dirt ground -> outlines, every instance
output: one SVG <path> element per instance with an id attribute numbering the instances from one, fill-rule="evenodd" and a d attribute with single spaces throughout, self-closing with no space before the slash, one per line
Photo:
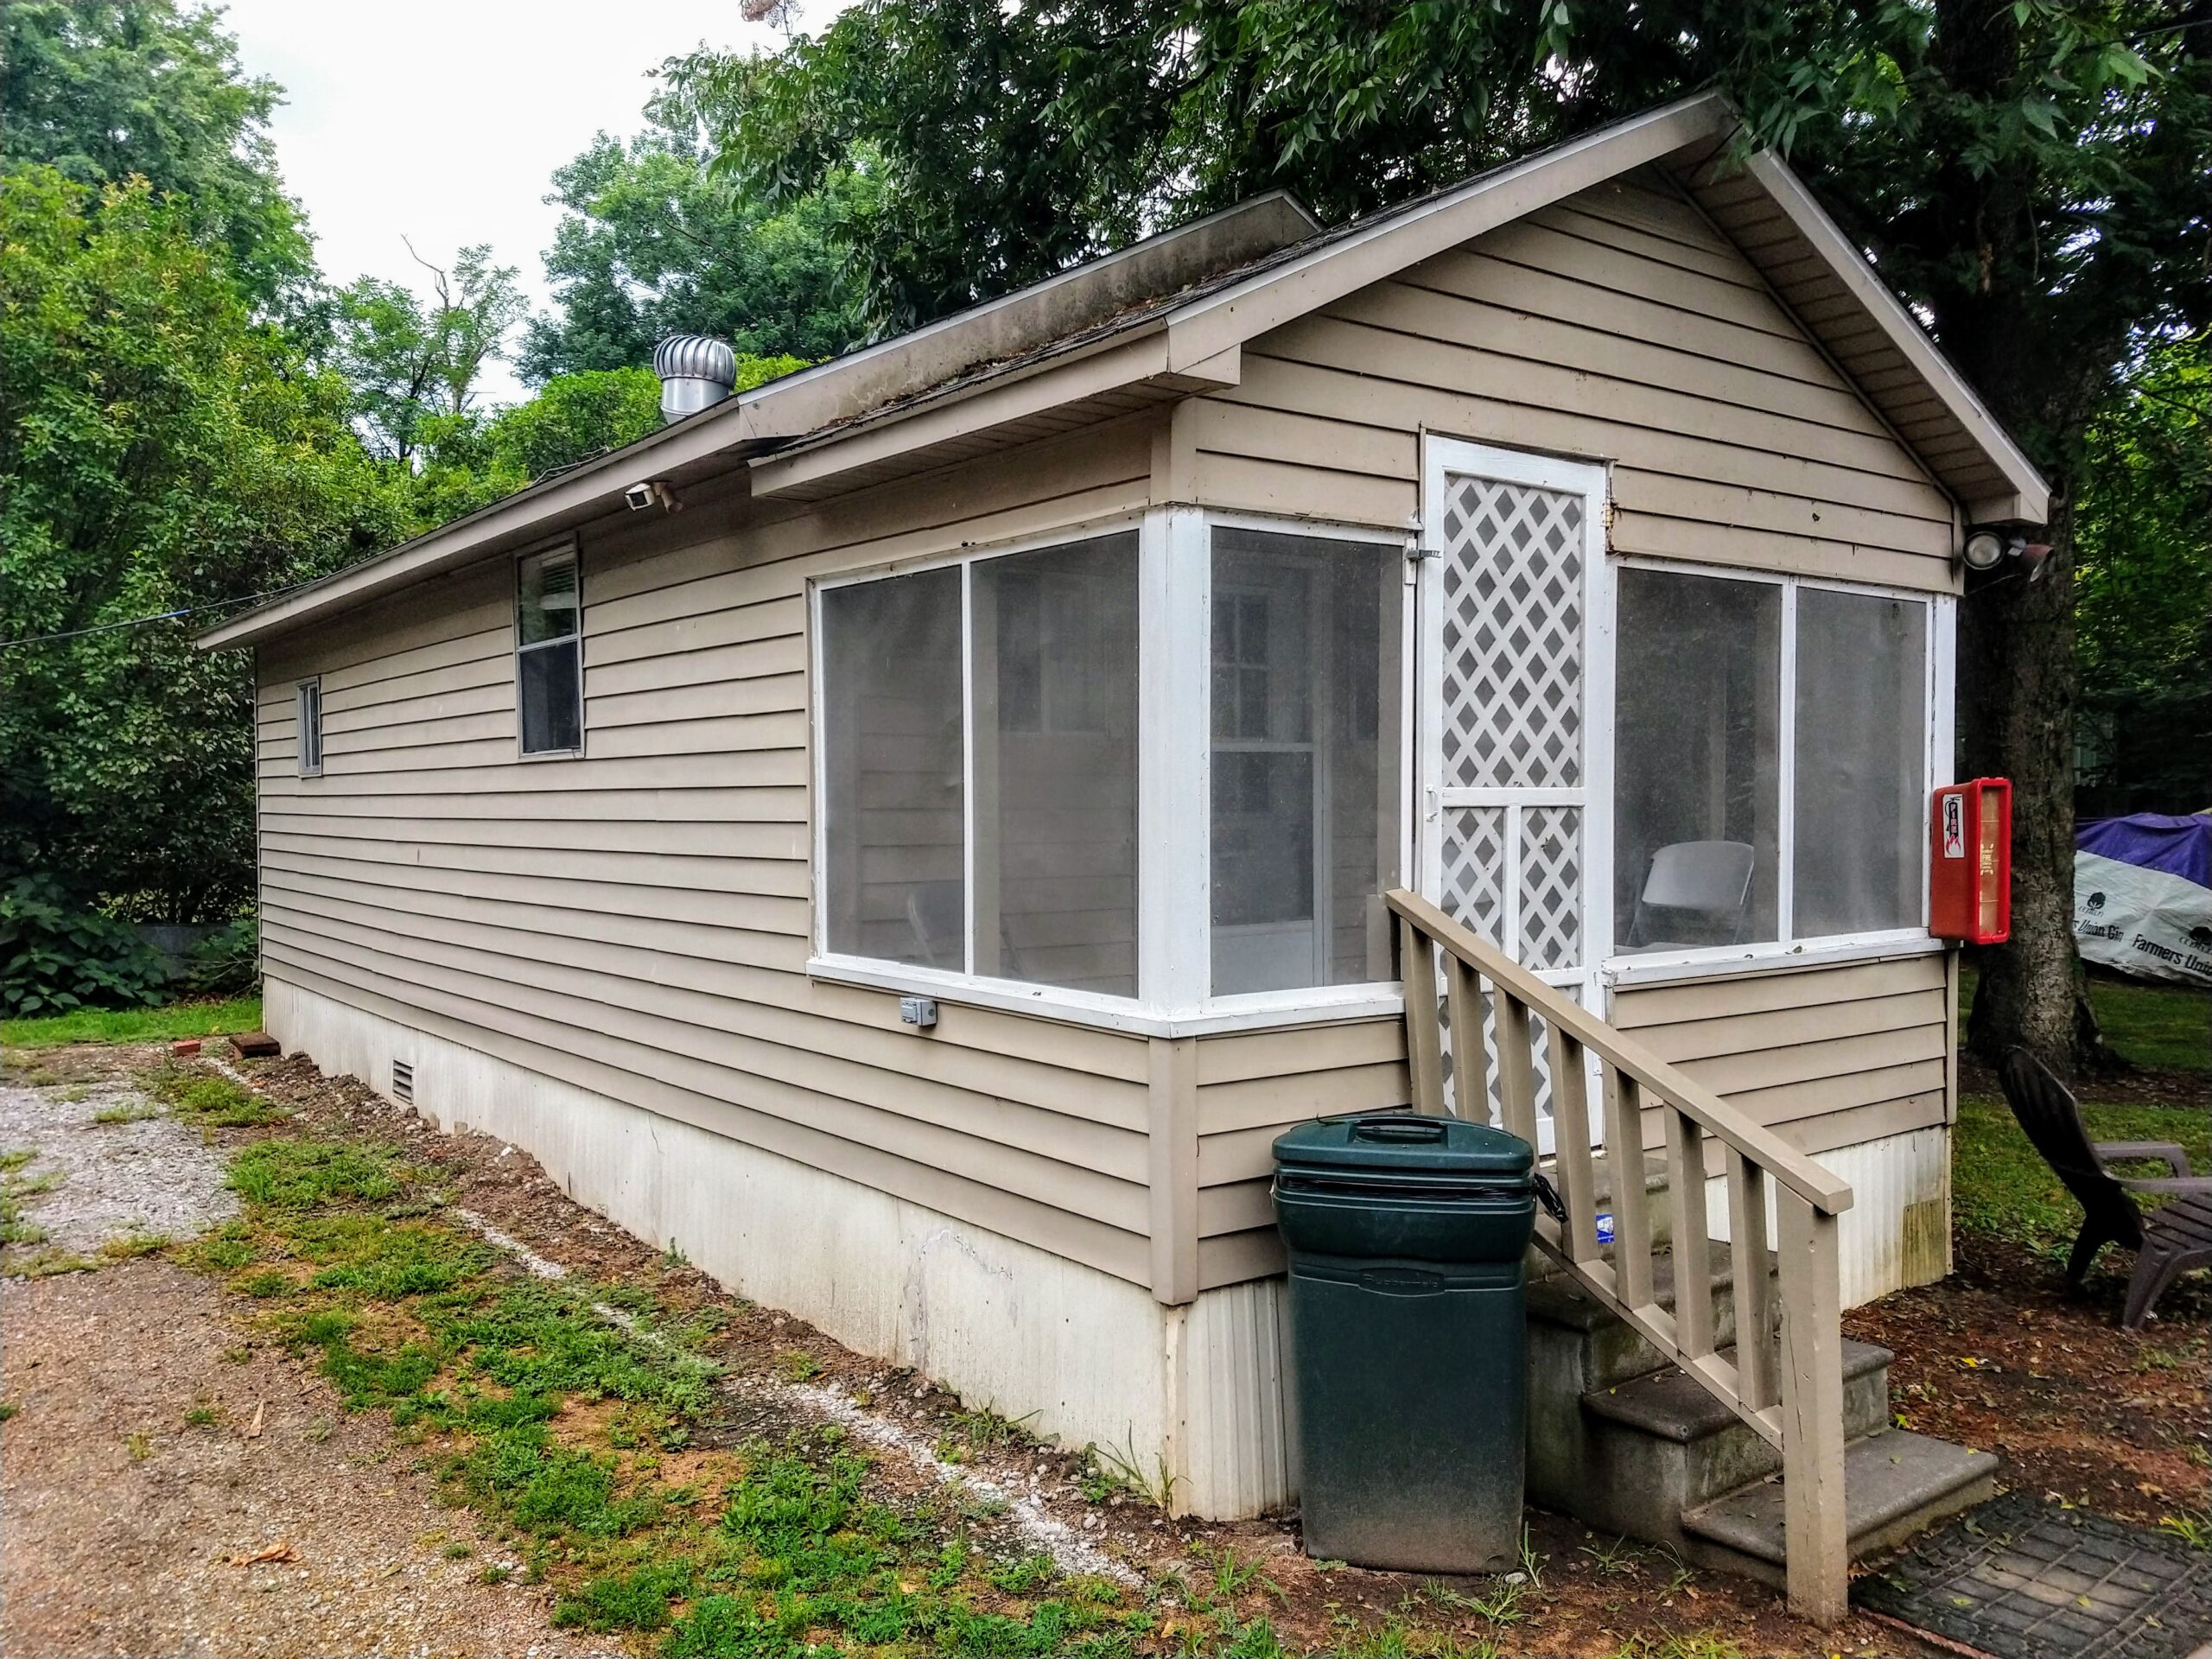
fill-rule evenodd
<path id="1" fill-rule="evenodd" d="M 242 1338 L 206 1280 L 162 1259 L 7 1286 L 4 1396 L 17 1412 L 6 1426 L 0 1492 L 6 1516 L 4 1649 L 9 1655 L 582 1655 L 607 1649 L 550 1629 L 543 1589 L 480 1581 L 484 1567 L 499 1564 L 464 1510 L 448 1509 L 375 1419 L 346 1414 L 328 1386 L 283 1353 Z"/>
<path id="2" fill-rule="evenodd" d="M 2161 1304 L 2164 1317 L 2133 1333 L 2115 1323 L 2125 1278 L 2103 1264 L 2079 1298 L 2069 1294 L 2057 1267 L 2018 1248 L 1964 1234 L 1959 1241 L 1954 1275 L 1937 1285 L 1897 1294 L 1845 1316 L 1848 1334 L 1891 1349 L 1891 1408 L 1915 1430 L 2003 1454 L 2009 1486 L 2147 1526 L 2182 1515 L 2204 1522 L 2212 1505 L 2212 1331 L 2204 1281 L 2177 1285 Z M 2121 1268 L 2133 1259 L 2116 1251 Z"/>
<path id="3" fill-rule="evenodd" d="M 4 1285 L 3 1396 L 16 1414 L 0 1432 L 0 1491 L 7 1511 L 0 1643 L 7 1654 L 566 1654 L 594 1649 L 551 1625 L 543 1587 L 482 1582 L 486 1570 L 508 1565 L 375 1411 L 348 1415 L 306 1363 L 256 1338 L 252 1303 L 164 1259 Z M 432 1166 L 450 1205 L 550 1263 L 603 1285 L 648 1288 L 664 1306 L 712 1304 L 727 1315 L 716 1356 L 728 1364 L 733 1421 L 784 1421 L 796 1408 L 863 1425 L 887 1482 L 978 1481 L 1014 1500 L 1007 1524 L 1060 1539 L 1152 1586 L 1205 1575 L 1224 1547 L 1259 1570 L 1253 1605 L 1272 1619 L 1286 1650 L 1673 1656 L 1925 1652 L 1905 1634 L 1864 1616 L 1826 1635 L 1789 1618 L 1771 1592 L 1531 1511 L 1529 1575 L 1447 1581 L 1319 1566 L 1299 1553 L 1294 1516 L 1217 1527 L 1169 1521 L 1141 1500 L 1086 1500 L 1072 1454 L 1020 1441 L 963 1447 L 962 1403 L 911 1375 L 849 1352 L 798 1320 L 745 1303 L 573 1203 L 523 1153 L 480 1135 L 446 1136 L 296 1057 L 243 1068 L 308 1132 L 396 1141 L 410 1160 Z M 74 1050 L 41 1056 L 41 1095 L 63 1092 L 151 1062 L 150 1051 Z M 11 1118 L 27 1147 L 90 1132 L 59 1107 L 43 1124 Z M 225 1154 L 269 1129 L 215 1133 Z M 283 1545 L 289 1560 L 232 1565 Z M 957 1470 L 936 1459 L 950 1446 L 962 1459 Z"/>

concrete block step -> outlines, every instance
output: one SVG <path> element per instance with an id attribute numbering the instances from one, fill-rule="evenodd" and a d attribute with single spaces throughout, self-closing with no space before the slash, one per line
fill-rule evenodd
<path id="1" fill-rule="evenodd" d="M 1589 1391 L 1582 1398 L 1586 1411 L 1647 1436 L 1683 1444 L 1738 1430 L 1754 1434 L 1730 1407 L 1679 1369 L 1671 1367 L 1610 1389 Z M 1847 1437 L 1856 1439 L 1888 1426 L 1886 1371 L 1894 1357 L 1887 1349 L 1846 1338 L 1841 1346 L 1846 1397 Z M 1723 1357 L 1734 1361 L 1733 1345 L 1721 1351 Z"/>
<path id="2" fill-rule="evenodd" d="M 1684 1372 L 1673 1368 L 1582 1395 L 1577 1463 L 1571 1471 L 1555 1471 L 1550 1459 L 1542 1460 L 1541 1502 L 1566 1501 L 1573 1514 L 1611 1530 L 1680 1549 L 1683 1512 L 1779 1471 L 1781 1457 L 1758 1433 Z M 1865 1436 L 1886 1425 L 1889 1351 L 1871 1344 L 1847 1342 L 1842 1357 L 1847 1434 Z"/>
<path id="3" fill-rule="evenodd" d="M 1528 1286 L 1527 1306 L 1531 1344 L 1573 1356 L 1560 1380 L 1574 1380 L 1568 1395 L 1615 1387 L 1633 1378 L 1672 1368 L 1673 1362 L 1563 1273 Z M 1717 1240 L 1711 1246 L 1712 1272 L 1707 1291 L 1713 1300 L 1716 1346 L 1734 1342 L 1734 1261 L 1728 1245 Z M 1675 1257 L 1664 1250 L 1653 1257 L 1654 1293 L 1659 1305 L 1671 1311 L 1676 1303 Z"/>
<path id="4" fill-rule="evenodd" d="M 1847 1533 L 1852 1558 L 1859 1561 L 1885 1551 L 1936 1522 L 1991 1497 L 1999 1462 L 1996 1456 L 1894 1427 L 1853 1440 L 1846 1448 L 1845 1486 Z M 1783 1483 L 1768 1477 L 1687 1511 L 1681 1516 L 1687 1555 L 1694 1563 L 1745 1574 L 1779 1586 L 1785 1582 Z"/>

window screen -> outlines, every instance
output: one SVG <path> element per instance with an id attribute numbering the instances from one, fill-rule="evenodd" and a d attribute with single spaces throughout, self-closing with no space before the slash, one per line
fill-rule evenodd
<path id="1" fill-rule="evenodd" d="M 1124 535 L 976 563 L 971 568 L 975 661 L 975 973 L 1126 997 L 1136 994 L 1138 606 L 1136 537 Z"/>
<path id="2" fill-rule="evenodd" d="M 1618 577 L 1614 836 L 1616 946 L 1622 952 L 1687 949 L 1776 938 L 1777 932 L 1782 586 L 1626 568 Z"/>
<path id="3" fill-rule="evenodd" d="M 322 767 L 322 733 L 321 686 L 318 679 L 299 683 L 296 689 L 296 746 L 299 772 L 307 776 L 320 774 Z"/>
<path id="4" fill-rule="evenodd" d="M 963 738 L 962 571 L 950 568 L 826 589 L 820 598 L 827 912 L 824 943 L 830 952 L 963 972 L 965 968 L 965 768 Z"/>
<path id="5" fill-rule="evenodd" d="M 525 556 L 518 562 L 517 632 L 518 720 L 521 751 L 525 754 L 574 753 L 582 746 L 582 692 L 580 574 L 575 550 L 566 549 Z"/>
<path id="6" fill-rule="evenodd" d="M 1794 932 L 1801 938 L 1915 926 L 1923 920 L 1923 801 L 1927 786 L 1926 690 L 1928 607 L 1923 602 L 1807 588 L 1798 594 L 1796 667 Z"/>
<path id="7" fill-rule="evenodd" d="M 1397 881 L 1401 841 L 1402 556 L 1397 547 L 1224 528 L 1215 531 L 1210 673 L 1211 990 L 1218 995 L 1388 980 L 1394 975 L 1381 893 Z"/>

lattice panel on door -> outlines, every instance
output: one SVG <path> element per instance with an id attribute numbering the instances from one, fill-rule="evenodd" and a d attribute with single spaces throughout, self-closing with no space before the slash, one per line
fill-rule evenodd
<path id="1" fill-rule="evenodd" d="M 1440 906 L 1484 939 L 1510 950 L 1507 925 L 1507 890 L 1509 810 L 1501 806 L 1448 811 L 1442 842 Z"/>
<path id="2" fill-rule="evenodd" d="M 1472 477 L 1452 478 L 1442 518 L 1442 690 L 1447 787 L 1576 787 L 1582 782 L 1585 499 L 1580 495 Z"/>
<path id="3" fill-rule="evenodd" d="M 1487 1098 L 1484 1111 L 1476 1120 L 1502 1125 L 1503 1112 L 1494 1001 L 1486 984 L 1481 1000 L 1483 1011 L 1482 1027 Z M 1541 1016 L 1532 1014 L 1529 1022 L 1532 1047 L 1532 1071 L 1536 1109 L 1539 1118 L 1549 1118 L 1552 1108 L 1548 1031 Z M 1442 964 L 1439 963 L 1440 1023 L 1441 1029 L 1445 1109 L 1456 1116 L 1470 1116 L 1459 1103 L 1451 1033 L 1451 1010 L 1442 985 Z"/>
<path id="4" fill-rule="evenodd" d="M 1519 960 L 1537 969 L 1573 967 L 1583 961 L 1584 856 L 1582 837 L 1583 810 L 1577 805 L 1522 807 L 1519 831 Z"/>

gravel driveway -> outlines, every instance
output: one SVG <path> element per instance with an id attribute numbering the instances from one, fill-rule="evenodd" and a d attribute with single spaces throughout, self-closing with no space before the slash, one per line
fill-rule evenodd
<path id="1" fill-rule="evenodd" d="M 12 1074 L 0 1084 L 0 1155 L 30 1152 L 29 1161 L 9 1174 L 33 1189 L 21 1199 L 25 1222 L 44 1230 L 44 1239 L 0 1251 L 0 1272 L 10 1270 L 38 1254 L 91 1255 L 110 1240 L 131 1236 L 191 1237 L 208 1224 L 236 1213 L 237 1199 L 224 1185 L 226 1153 L 171 1116 L 155 1115 L 155 1103 L 125 1078 L 98 1076 L 34 1087 Z"/>

